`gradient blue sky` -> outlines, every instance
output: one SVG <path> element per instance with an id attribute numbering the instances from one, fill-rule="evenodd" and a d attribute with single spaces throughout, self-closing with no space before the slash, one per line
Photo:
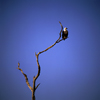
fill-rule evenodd
<path id="1" fill-rule="evenodd" d="M 37 74 L 37 65 L 36 61 L 35 52 L 37 53 L 45 49 L 49 46 L 53 44 L 58 38 L 61 27 L 60 26 L 59 21 L 61 21 L 63 27 L 67 27 L 69 32 L 69 37 L 68 39 L 57 44 L 52 48 L 46 52 L 45 52 L 39 56 L 39 60 L 41 68 L 41 72 L 39 77 L 36 82 L 36 84 L 41 83 L 36 92 L 36 100 L 100 100 L 100 0 L 41 0 L 0 0 L 0 59 L 0 100 L 31 100 L 32 96 L 31 92 L 26 84 L 25 79 L 21 72 L 16 69 L 18 61 L 20 62 L 20 66 L 28 77 L 30 85 L 32 86 L 33 76 Z"/>

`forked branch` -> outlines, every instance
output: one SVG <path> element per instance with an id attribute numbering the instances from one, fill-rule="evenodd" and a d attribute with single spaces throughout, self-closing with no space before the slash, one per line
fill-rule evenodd
<path id="1" fill-rule="evenodd" d="M 28 81 L 27 75 L 23 73 L 22 69 L 19 68 L 20 64 L 18 61 L 18 68 L 16 69 L 19 69 L 21 71 L 25 78 L 26 82 L 26 83 L 31 91 L 32 91 L 32 100 L 35 100 L 35 91 L 38 87 L 40 84 L 40 82 L 36 87 L 35 85 L 36 79 L 39 77 L 40 73 L 40 65 L 38 60 L 39 54 L 40 54 L 48 50 L 54 46 L 55 44 L 60 42 L 61 40 L 62 42 L 62 38 L 60 41 L 62 30 L 63 32 L 63 27 L 60 21 L 59 22 L 61 26 L 61 30 L 59 34 L 59 37 L 54 44 L 42 51 L 37 54 L 35 53 L 37 63 L 38 67 L 38 71 L 37 75 L 33 77 L 33 88 L 31 87 Z"/>

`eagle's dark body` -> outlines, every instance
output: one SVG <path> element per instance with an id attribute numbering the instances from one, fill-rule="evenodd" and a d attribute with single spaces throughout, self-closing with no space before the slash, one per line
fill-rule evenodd
<path id="1" fill-rule="evenodd" d="M 68 33 L 67 28 L 63 30 L 62 33 L 62 39 L 64 39 L 64 40 L 68 38 Z"/>

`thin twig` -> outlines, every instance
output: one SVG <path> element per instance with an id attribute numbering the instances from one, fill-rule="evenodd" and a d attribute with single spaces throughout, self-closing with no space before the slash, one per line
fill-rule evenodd
<path id="1" fill-rule="evenodd" d="M 40 83 L 35 87 L 35 91 L 37 88 L 40 84 Z"/>

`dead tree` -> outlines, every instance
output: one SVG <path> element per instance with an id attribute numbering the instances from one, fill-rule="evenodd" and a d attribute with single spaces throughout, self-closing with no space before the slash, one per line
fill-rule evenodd
<path id="1" fill-rule="evenodd" d="M 37 54 L 35 53 L 37 63 L 38 67 L 38 71 L 37 75 L 33 77 L 33 87 L 31 87 L 28 81 L 27 75 L 26 75 L 20 67 L 20 63 L 18 61 L 18 65 L 17 69 L 19 69 L 21 71 L 25 78 L 26 82 L 26 83 L 31 91 L 32 93 L 32 100 L 35 100 L 35 91 L 38 87 L 40 84 L 40 82 L 36 87 L 35 85 L 36 81 L 40 74 L 40 65 L 38 60 L 39 54 L 40 54 L 46 51 L 51 48 L 57 43 L 58 43 L 64 39 L 59 39 L 61 38 L 61 34 L 63 30 L 63 26 L 62 26 L 61 22 L 59 22 L 61 26 L 61 30 L 59 34 L 59 38 L 57 39 L 55 43 L 46 49 L 42 51 Z"/>

